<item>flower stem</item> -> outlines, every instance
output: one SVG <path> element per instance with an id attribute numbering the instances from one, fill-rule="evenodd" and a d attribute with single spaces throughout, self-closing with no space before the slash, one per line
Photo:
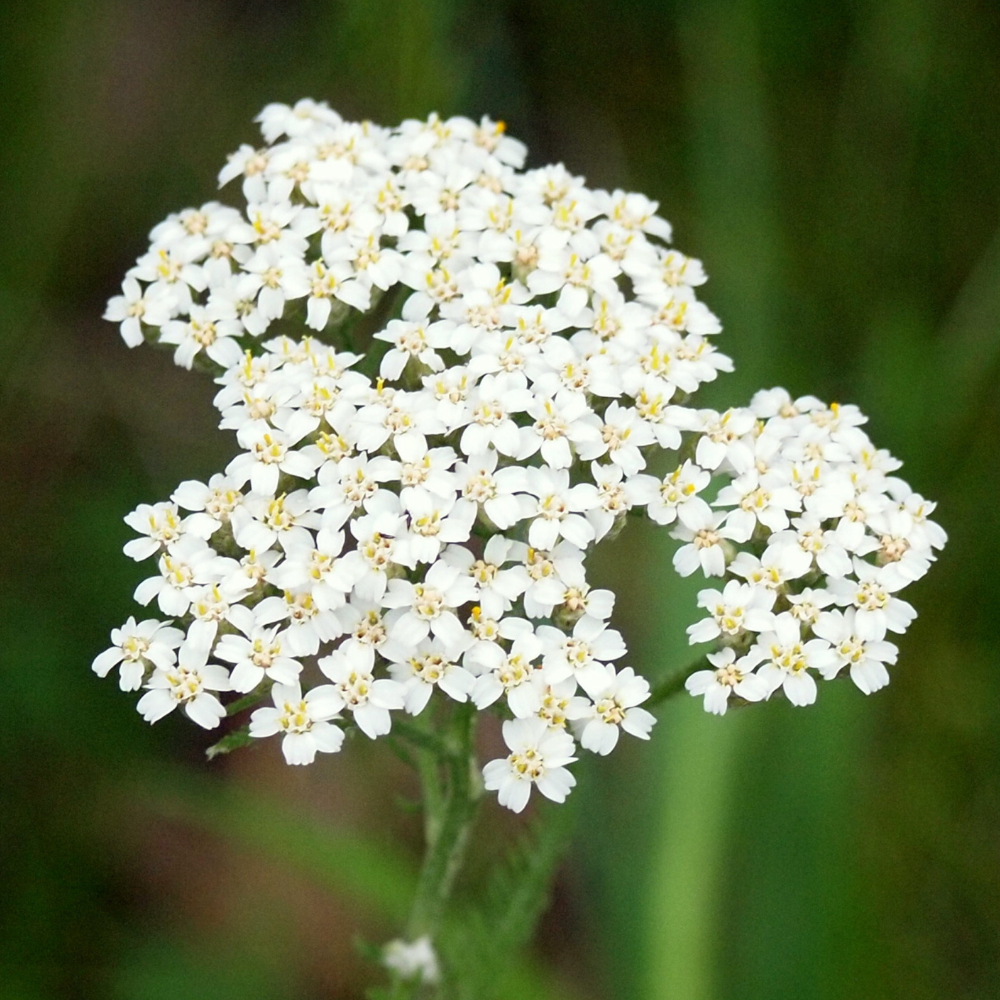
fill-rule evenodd
<path id="1" fill-rule="evenodd" d="M 417 740 L 412 732 L 405 733 L 416 750 L 416 761 L 422 784 L 425 815 L 426 849 L 405 934 L 409 942 L 427 934 L 433 941 L 445 915 L 450 894 L 463 863 L 481 790 L 473 742 L 476 714 L 472 704 L 457 705 L 447 722 L 444 735 L 440 737 L 425 731 Z M 394 975 L 389 997 L 393 1000 L 407 1000 L 422 994 L 419 980 L 406 980 Z"/>
<path id="2" fill-rule="evenodd" d="M 448 752 L 440 766 L 437 760 L 424 761 L 421 770 L 428 807 L 426 851 L 408 924 L 407 932 L 410 939 L 426 934 L 433 937 L 441 921 L 452 887 L 463 862 L 480 789 L 473 779 L 475 764 L 472 742 L 476 715 L 469 705 L 457 706 L 451 720 L 447 740 Z"/>
<path id="3" fill-rule="evenodd" d="M 706 655 L 696 661 L 668 674 L 652 687 L 649 699 L 644 703 L 644 707 L 649 708 L 659 704 L 669 699 L 684 690 L 685 682 L 689 676 L 699 670 L 712 669 Z"/>

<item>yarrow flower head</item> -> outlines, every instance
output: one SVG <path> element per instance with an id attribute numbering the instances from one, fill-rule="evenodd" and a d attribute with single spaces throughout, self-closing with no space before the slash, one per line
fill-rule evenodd
<path id="1" fill-rule="evenodd" d="M 697 295 L 706 278 L 701 262 L 670 247 L 671 227 L 643 195 L 590 189 L 561 165 L 524 170 L 525 148 L 490 119 L 409 120 L 392 129 L 344 120 L 325 104 L 268 105 L 259 117 L 264 145 L 240 147 L 218 176 L 239 207 L 213 201 L 165 219 L 105 312 L 130 345 L 167 344 L 177 364 L 214 373 L 222 428 L 235 432 L 240 453 L 206 484 L 187 481 L 166 502 L 141 505 L 125 519 L 137 533 L 125 554 L 156 565 L 135 596 L 170 619 L 128 620 L 93 664 L 100 677 L 116 667 L 123 690 L 146 689 L 137 707 L 151 723 L 179 707 L 202 728 L 218 727 L 230 706 L 255 705 L 247 735 L 263 740 L 278 736 L 289 765 L 339 751 L 349 730 L 382 739 L 412 715 L 431 719 L 441 705 L 500 714 L 509 755 L 486 764 L 483 780 L 511 810 L 523 810 L 533 790 L 561 802 L 576 782 L 569 768 L 582 750 L 607 755 L 626 735 L 650 737 L 649 684 L 628 665 L 623 637 L 610 623 L 615 596 L 588 583 L 585 561 L 598 542 L 615 536 L 629 514 L 646 515 L 680 541 L 674 566 L 714 578 L 698 600 L 708 616 L 689 630 L 692 642 L 713 642 L 712 670 L 692 674 L 687 688 L 720 715 L 735 698 L 754 702 L 782 692 L 796 705 L 815 700 L 816 679 L 849 676 L 866 693 L 883 685 L 897 649 L 885 636 L 905 630 L 916 613 L 897 593 L 925 573 L 945 539 L 926 502 L 894 475 L 899 463 L 869 443 L 859 411 L 770 389 L 745 407 L 718 412 L 688 404 L 700 386 L 733 367 L 712 341 L 722 326 Z M 420 939 L 385 956 L 402 973 L 437 974 Z"/>
<path id="2" fill-rule="evenodd" d="M 893 474 L 901 463 L 875 447 L 861 427 L 867 419 L 853 406 L 826 405 L 814 397 L 793 398 L 782 388 L 757 392 L 748 411 L 755 420 L 729 442 L 729 476 L 712 500 L 713 529 L 720 538 L 721 562 L 701 566 L 706 574 L 725 579 L 723 588 L 702 590 L 697 601 L 710 614 L 687 629 L 692 643 L 712 642 L 718 651 L 707 656 L 714 669 L 696 672 L 687 679 L 687 690 L 703 698 L 706 711 L 724 714 L 731 693 L 746 702 L 766 699 L 780 691 L 795 706 L 811 705 L 818 696 L 817 678 L 828 680 L 847 675 L 867 695 L 889 683 L 887 664 L 895 664 L 899 651 L 886 634 L 906 632 L 917 611 L 896 593 L 925 574 L 946 540 L 945 532 L 927 517 L 935 508 Z M 678 567 L 685 576 L 699 567 L 691 559 Z M 674 533 L 685 541 L 691 536 L 680 528 Z"/>

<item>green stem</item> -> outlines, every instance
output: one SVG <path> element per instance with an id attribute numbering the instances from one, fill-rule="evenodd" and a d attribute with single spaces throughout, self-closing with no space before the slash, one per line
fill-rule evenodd
<path id="1" fill-rule="evenodd" d="M 466 704 L 457 707 L 451 721 L 449 737 L 449 752 L 444 762 L 444 781 L 436 811 L 428 825 L 428 842 L 407 930 L 410 939 L 426 934 L 433 936 L 440 923 L 455 879 L 461 867 L 470 832 L 479 790 L 473 781 L 474 758 L 472 742 L 475 719 L 474 707 Z M 434 760 L 433 774 L 437 776 L 438 769 Z"/>
<path id="2" fill-rule="evenodd" d="M 227 716 L 233 716 L 266 700 L 270 691 L 271 683 L 267 682 L 265 687 L 261 690 L 255 691 L 229 704 L 226 708 Z"/>
<path id="3" fill-rule="evenodd" d="M 434 758 L 443 759 L 449 755 L 450 748 L 447 742 L 435 733 L 423 727 L 418 722 L 404 718 L 393 721 L 393 732 L 420 749 L 428 751 Z"/>
<path id="4" fill-rule="evenodd" d="M 411 732 L 400 733 L 414 745 L 423 790 L 426 844 L 425 853 L 405 934 L 409 942 L 426 934 L 433 940 L 443 920 L 452 889 L 465 857 L 480 791 L 473 742 L 476 717 L 474 706 L 468 703 L 456 706 L 449 720 L 443 738 L 413 725 Z M 405 980 L 395 976 L 389 994 L 390 1000 L 408 1000 L 422 994 L 420 981 Z"/>
<path id="5" fill-rule="evenodd" d="M 665 701 L 684 690 L 686 680 L 694 673 L 701 670 L 713 668 L 707 657 L 703 656 L 693 663 L 669 673 L 652 687 L 651 694 L 648 700 L 643 703 L 643 707 L 648 709 Z"/>

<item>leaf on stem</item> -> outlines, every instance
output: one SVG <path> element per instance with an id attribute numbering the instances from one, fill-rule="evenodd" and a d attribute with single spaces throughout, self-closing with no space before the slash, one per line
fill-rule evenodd
<path id="1" fill-rule="evenodd" d="M 206 758 L 210 761 L 221 755 L 227 754 L 237 749 L 250 745 L 253 741 L 248 728 L 245 727 L 228 734 L 205 750 Z"/>

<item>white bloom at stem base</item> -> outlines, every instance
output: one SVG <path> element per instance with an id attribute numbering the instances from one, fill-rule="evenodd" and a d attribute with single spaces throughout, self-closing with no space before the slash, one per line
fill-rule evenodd
<path id="1" fill-rule="evenodd" d="M 527 805 L 533 785 L 537 785 L 540 792 L 552 801 L 563 802 L 577 781 L 565 766 L 575 761 L 575 745 L 571 736 L 562 729 L 551 729 L 544 718 L 534 718 L 507 720 L 503 726 L 503 737 L 511 752 L 507 758 L 490 761 L 483 769 L 484 786 L 488 790 L 497 790 L 500 804 L 519 814 Z"/>
<path id="2" fill-rule="evenodd" d="M 289 765 L 302 765 L 312 763 L 317 752 L 338 752 L 344 740 L 344 731 L 328 721 L 337 717 L 341 703 L 332 685 L 322 685 L 312 689 L 303 697 L 299 683 L 289 684 L 275 684 L 271 692 L 275 708 L 260 708 L 252 714 L 249 730 L 251 736 L 261 738 L 283 733 L 282 752 Z"/>
<path id="3" fill-rule="evenodd" d="M 438 960 L 429 936 L 425 935 L 409 942 L 398 939 L 389 942 L 384 946 L 382 962 L 385 966 L 405 980 L 419 979 L 423 984 L 434 984 L 439 981 L 440 975 Z"/>

